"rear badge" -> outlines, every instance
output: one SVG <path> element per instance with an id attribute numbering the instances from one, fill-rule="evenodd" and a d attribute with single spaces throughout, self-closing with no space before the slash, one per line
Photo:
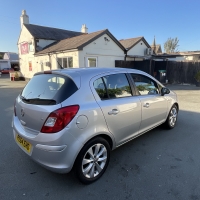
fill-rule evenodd
<path id="1" fill-rule="evenodd" d="M 20 120 L 20 121 L 23 126 L 26 126 L 26 122 L 25 122 L 22 120 Z"/>

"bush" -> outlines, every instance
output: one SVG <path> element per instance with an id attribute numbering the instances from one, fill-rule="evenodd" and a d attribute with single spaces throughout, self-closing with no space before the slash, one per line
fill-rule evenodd
<path id="1" fill-rule="evenodd" d="M 196 81 L 199 82 L 200 82 L 200 71 L 198 71 L 195 76 Z"/>
<path id="2" fill-rule="evenodd" d="M 15 72 L 15 78 L 19 78 L 19 76 L 18 72 Z"/>

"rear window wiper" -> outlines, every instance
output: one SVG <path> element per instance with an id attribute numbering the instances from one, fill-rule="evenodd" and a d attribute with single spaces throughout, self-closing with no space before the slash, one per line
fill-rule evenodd
<path id="1" fill-rule="evenodd" d="M 55 105 L 56 103 L 56 101 L 52 99 L 46 99 L 34 98 L 26 99 L 25 97 L 21 96 L 22 101 L 23 101 L 29 104 L 42 105 Z"/>

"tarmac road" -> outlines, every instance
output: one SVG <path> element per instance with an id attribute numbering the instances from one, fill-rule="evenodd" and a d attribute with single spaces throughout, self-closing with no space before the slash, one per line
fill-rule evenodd
<path id="1" fill-rule="evenodd" d="M 90 185 L 83 185 L 77 181 L 73 173 L 63 175 L 54 173 L 47 170 L 37 164 L 28 157 L 15 143 L 12 132 L 11 123 L 14 100 L 21 90 L 25 83 L 23 82 L 11 82 L 1 76 L 0 81 L 0 200 L 17 199 L 21 200 L 26 199 L 30 200 L 51 199 L 62 199 L 73 200 L 86 199 L 90 200 L 107 199 L 111 200 L 126 199 L 149 200 L 154 199 L 159 200 L 163 199 L 169 200 L 173 199 L 188 200 L 195 200 L 200 199 L 200 90 L 194 86 L 182 86 L 184 85 L 168 86 L 177 92 L 179 98 L 180 108 L 179 116 L 177 125 L 174 129 L 169 131 L 159 127 L 130 142 L 115 150 L 111 154 L 111 158 L 110 163 L 105 173 L 101 179 Z"/>

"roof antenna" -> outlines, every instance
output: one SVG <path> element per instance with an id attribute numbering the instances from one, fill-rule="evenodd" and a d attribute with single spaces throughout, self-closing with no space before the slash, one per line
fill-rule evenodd
<path id="1" fill-rule="evenodd" d="M 52 54 L 56 60 L 58 64 L 60 67 L 60 69 L 64 69 L 58 61 L 58 59 L 54 56 L 56 55 Z M 50 52 L 49 46 L 48 49 Z M 50 55 L 50 54 L 49 53 L 49 55 Z"/>
<path id="2" fill-rule="evenodd" d="M 58 61 L 59 60 L 55 58 L 57 62 L 60 67 L 60 69 L 64 69 Z"/>

